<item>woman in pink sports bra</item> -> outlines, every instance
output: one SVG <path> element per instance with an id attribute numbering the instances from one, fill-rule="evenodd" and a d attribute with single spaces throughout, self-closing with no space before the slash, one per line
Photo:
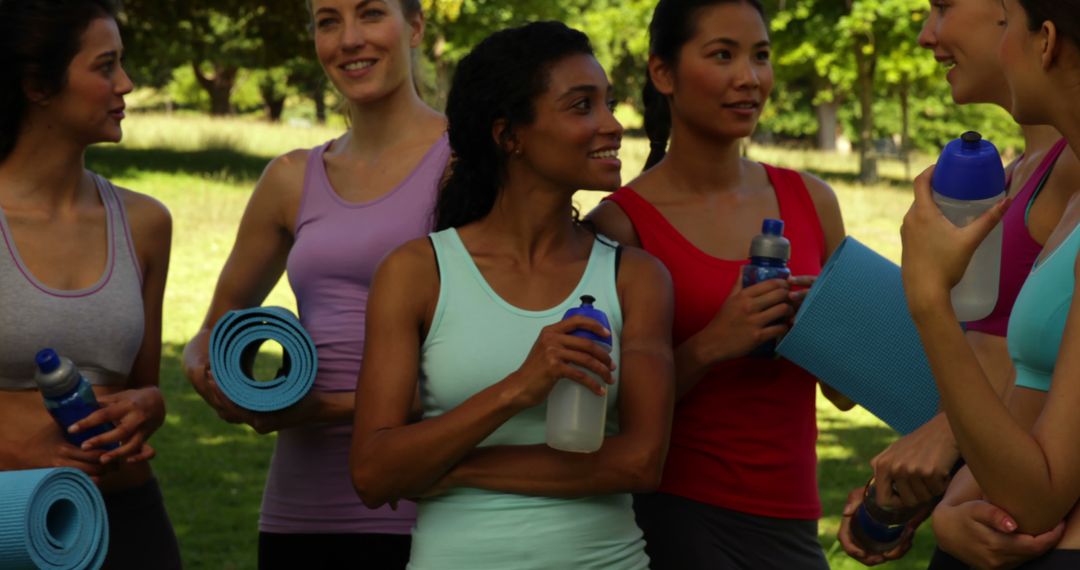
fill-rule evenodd
<path id="1" fill-rule="evenodd" d="M 998 303 L 990 317 L 966 325 L 966 337 L 998 393 L 1009 398 L 1013 414 L 1032 423 L 1041 408 L 1045 394 L 1023 388 L 1012 390 L 1014 372 L 1004 336 L 1015 299 L 1044 243 L 1058 223 L 1074 190 L 1080 187 L 1080 163 L 1057 131 L 1047 126 L 1021 125 L 1025 140 L 1025 154 L 1009 166 L 1010 194 L 1014 201 L 1003 222 L 1004 234 Z M 934 512 L 934 529 L 943 547 L 975 565 L 993 565 L 1011 546 L 1019 556 L 1034 556 L 1053 545 L 1049 535 L 1036 544 L 992 530 L 985 521 L 1002 521 L 1005 514 L 986 503 L 966 503 L 981 496 L 964 481 L 971 481 L 965 469 L 949 483 L 949 472 L 960 457 L 955 440 L 943 412 L 917 431 L 896 441 L 871 461 L 880 490 L 896 487 L 898 503 L 921 504 L 949 490 L 947 497 Z M 920 45 L 933 52 L 936 60 L 951 66 L 947 75 L 954 101 L 961 104 L 992 103 L 1008 110 L 1013 100 L 997 57 L 1002 30 L 1003 10 L 999 0 L 951 0 L 947 2 L 934 1 L 919 39 Z M 850 494 L 838 538 L 847 553 L 869 566 L 902 557 L 910 546 L 910 540 L 885 555 L 869 555 L 850 540 L 849 519 L 862 499 L 862 486 Z M 936 569 L 956 567 L 946 554 L 938 552 L 931 567 Z"/>

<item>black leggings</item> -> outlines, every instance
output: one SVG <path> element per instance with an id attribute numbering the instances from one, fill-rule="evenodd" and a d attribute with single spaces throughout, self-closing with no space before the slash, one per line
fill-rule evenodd
<path id="1" fill-rule="evenodd" d="M 162 494 L 155 478 L 143 484 L 103 495 L 109 526 L 109 548 L 102 570 L 144 570 L 150 568 L 157 570 L 178 570 L 182 567 L 178 542 L 164 505 Z"/>
<path id="2" fill-rule="evenodd" d="M 748 514 L 721 508 L 671 494 L 652 493 L 635 495 L 634 506 L 637 523 L 643 531 L 652 570 L 828 570 L 828 564 L 817 537 L 817 521 L 781 519 Z"/>
<path id="3" fill-rule="evenodd" d="M 1016 570 L 1073 570 L 1080 569 L 1080 550 L 1066 550 L 1053 550 L 1042 556 L 1019 566 Z M 927 570 L 971 570 L 968 565 L 937 548 Z"/>
<path id="4" fill-rule="evenodd" d="M 258 565 L 259 570 L 335 570 L 346 568 L 357 570 L 404 570 L 408 562 L 411 545 L 411 535 L 371 534 L 284 534 L 259 532 Z"/>

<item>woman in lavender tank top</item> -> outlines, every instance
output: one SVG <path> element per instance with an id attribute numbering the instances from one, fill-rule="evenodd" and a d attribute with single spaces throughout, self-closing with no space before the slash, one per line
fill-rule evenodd
<path id="1" fill-rule="evenodd" d="M 353 490 L 347 467 L 356 382 L 362 362 L 367 294 L 376 263 L 393 247 L 429 232 L 438 183 L 449 159 L 445 118 L 422 101 L 414 88 L 410 51 L 421 43 L 424 21 L 419 0 L 311 0 L 316 55 L 332 83 L 347 101 L 351 128 L 340 137 L 314 149 L 293 151 L 272 160 L 258 183 L 242 219 L 234 247 L 220 275 L 205 322 L 184 351 L 185 371 L 193 386 L 225 421 L 247 423 L 261 433 L 278 432 L 260 515 L 259 568 L 402 568 L 407 561 L 415 508 L 410 502 L 374 510 L 365 508 Z M 259 305 L 286 269 L 297 300 L 301 321 L 317 345 L 319 368 L 313 391 L 299 403 L 278 413 L 252 413 L 238 408 L 221 395 L 208 364 L 208 338 L 213 325 L 226 311 Z"/>
<path id="2" fill-rule="evenodd" d="M 0 471 L 66 467 L 80 470 L 94 479 L 104 497 L 110 535 L 105 569 L 179 568 L 181 563 L 176 537 L 148 460 L 155 454 L 148 441 L 165 420 L 165 404 L 159 389 L 162 301 L 167 273 L 172 229 L 168 210 L 154 199 L 116 186 L 85 168 L 85 153 L 89 144 L 121 141 L 126 96 L 134 88 L 122 65 L 123 45 L 113 4 L 108 0 L 6 0 L 0 3 L 0 63 L 6 78 L 0 85 L 0 422 Z M 81 448 L 68 443 L 45 407 L 34 380 L 36 352 L 46 346 L 71 359 L 89 381 L 102 408 L 74 425 L 83 430 L 111 421 L 116 428 L 87 440 Z M 104 446 L 123 442 L 114 450 Z"/>

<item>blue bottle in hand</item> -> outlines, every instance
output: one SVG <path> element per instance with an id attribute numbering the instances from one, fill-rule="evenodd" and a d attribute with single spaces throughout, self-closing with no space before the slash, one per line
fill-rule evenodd
<path id="1" fill-rule="evenodd" d="M 790 241 L 783 237 L 784 222 L 776 219 L 764 219 L 762 226 L 762 233 L 754 237 L 751 244 L 749 263 L 742 268 L 742 287 L 746 288 L 761 282 L 773 279 L 788 279 L 791 274 L 786 262 L 790 259 Z M 769 358 L 775 355 L 776 340 L 771 340 L 754 349 L 749 355 L 758 357 Z"/>
<path id="2" fill-rule="evenodd" d="M 75 446 L 81 446 L 86 440 L 115 429 L 111 423 L 102 424 L 73 434 L 68 432 L 69 427 L 100 408 L 90 384 L 81 374 L 70 359 L 60 356 L 52 348 L 45 348 L 37 353 L 36 358 L 37 369 L 34 379 L 43 397 L 46 408 L 59 425 L 65 438 Z M 111 450 L 119 447 L 118 442 L 99 447 L 102 449 Z"/>

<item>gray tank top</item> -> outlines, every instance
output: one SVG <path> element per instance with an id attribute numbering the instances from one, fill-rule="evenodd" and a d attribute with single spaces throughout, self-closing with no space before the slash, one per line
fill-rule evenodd
<path id="1" fill-rule="evenodd" d="M 134 249 L 125 209 L 117 190 L 107 179 L 92 174 L 106 211 L 108 256 L 105 269 L 98 282 L 87 288 L 78 290 L 57 290 L 44 285 L 32 275 L 20 257 L 5 216 L 0 207 L 0 389 L 34 389 L 34 356 L 41 348 L 50 347 L 73 361 L 87 379 L 94 385 L 124 385 L 143 340 L 144 316 L 142 293 L 142 275 Z"/>

